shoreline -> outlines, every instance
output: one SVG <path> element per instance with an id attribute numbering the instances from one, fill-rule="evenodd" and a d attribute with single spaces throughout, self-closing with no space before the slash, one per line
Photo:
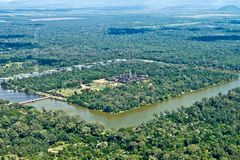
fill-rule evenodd
<path id="1" fill-rule="evenodd" d="M 118 115 L 122 114 L 126 112 L 133 111 L 137 109 L 146 106 L 150 106 L 159 103 L 165 102 L 174 98 L 176 98 L 184 96 L 194 92 L 196 92 L 211 88 L 217 86 L 230 82 L 234 81 L 239 79 L 240 77 L 236 78 L 235 78 L 224 81 L 218 82 L 220 83 L 213 84 L 207 87 L 203 87 L 197 90 L 192 90 L 185 92 L 179 94 L 175 96 L 171 96 L 167 99 L 161 100 L 162 101 L 157 101 L 153 103 L 144 104 L 133 108 L 128 110 L 122 111 L 116 113 L 112 112 L 105 112 L 102 110 L 90 109 L 86 107 L 78 105 L 78 104 L 68 101 L 67 102 L 67 98 L 64 98 L 59 96 L 55 96 L 47 93 L 34 91 L 28 93 L 33 94 L 35 94 L 44 97 L 49 97 L 49 99 L 56 100 L 71 104 L 77 107 L 82 107 L 91 111 L 97 111 L 108 114 L 114 115 Z M 27 105 L 26 103 L 25 105 Z"/>
<path id="2" fill-rule="evenodd" d="M 240 77 L 236 78 L 238 79 L 231 79 L 227 81 L 223 81 L 219 83 L 215 84 L 209 86 L 204 88 L 204 87 L 197 90 L 191 90 L 188 92 L 184 92 L 180 94 L 179 94 L 176 96 L 169 97 L 168 99 L 165 99 L 161 101 L 157 101 L 153 103 L 141 105 L 137 107 L 135 107 L 129 110 L 123 111 L 117 113 L 105 112 L 103 113 L 109 113 L 113 115 L 116 115 L 131 111 L 133 111 L 139 108 L 146 106 L 150 106 L 155 104 L 162 103 L 175 98 L 179 98 L 181 97 L 189 94 L 192 93 L 204 90 L 217 86 L 219 86 L 223 84 L 227 83 L 240 79 Z M 98 111 L 102 111 L 100 110 L 95 110 Z M 86 108 L 85 106 L 84 108 Z"/>

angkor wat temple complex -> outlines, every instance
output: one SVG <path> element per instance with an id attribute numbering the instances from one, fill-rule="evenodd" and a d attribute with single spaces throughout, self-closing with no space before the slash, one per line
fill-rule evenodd
<path id="1" fill-rule="evenodd" d="M 105 79 L 112 82 L 124 83 L 137 82 L 148 80 L 149 80 L 149 76 L 147 75 L 137 75 L 136 73 L 132 74 L 131 71 L 127 74 L 122 74 L 118 76 L 116 76 L 110 77 Z"/>

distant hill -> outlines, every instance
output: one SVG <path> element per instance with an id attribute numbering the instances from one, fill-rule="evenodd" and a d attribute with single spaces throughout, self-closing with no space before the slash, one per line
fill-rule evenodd
<path id="1" fill-rule="evenodd" d="M 240 14 L 240 8 L 238 6 L 232 5 L 227 5 L 229 6 L 225 6 L 217 10 L 220 10 L 218 11 L 229 12 L 239 12 Z"/>

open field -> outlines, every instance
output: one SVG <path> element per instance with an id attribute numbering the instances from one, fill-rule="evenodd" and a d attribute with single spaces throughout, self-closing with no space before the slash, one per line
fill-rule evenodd
<path id="1" fill-rule="evenodd" d="M 97 80 L 93 80 L 93 82 L 87 85 L 82 84 L 78 87 L 74 88 L 63 88 L 56 90 L 58 91 L 53 90 L 49 91 L 50 93 L 62 96 L 66 98 L 74 95 L 75 94 L 82 94 L 82 92 L 86 90 L 95 91 L 101 91 L 105 89 L 106 88 L 111 88 L 118 87 L 124 84 L 119 83 L 111 82 L 110 82 L 104 79 L 101 79 Z"/>

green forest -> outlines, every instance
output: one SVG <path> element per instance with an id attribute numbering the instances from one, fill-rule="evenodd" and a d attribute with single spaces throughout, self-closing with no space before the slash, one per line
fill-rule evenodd
<path id="1" fill-rule="evenodd" d="M 81 94 L 76 94 L 70 97 L 69 96 L 69 101 L 88 108 L 90 109 L 101 110 L 105 112 L 118 113 L 122 111 L 126 111 L 143 105 L 150 104 L 160 101 L 166 100 L 170 98 L 176 97 L 182 94 L 197 90 L 217 84 L 228 81 L 232 79 L 238 78 L 238 76 L 233 74 L 224 74 L 219 72 L 215 72 L 199 70 L 194 70 L 187 68 L 181 69 L 173 67 L 165 67 L 147 66 L 146 65 L 142 68 L 138 66 L 139 72 L 144 73 L 148 73 L 150 76 L 150 81 L 146 83 L 142 82 L 138 83 L 135 82 L 118 87 L 114 88 L 108 88 L 101 91 L 86 91 Z"/>
<path id="2" fill-rule="evenodd" d="M 43 92 L 67 88 L 75 88 L 79 87 L 79 81 L 81 81 L 85 84 L 88 84 L 94 80 L 127 73 L 130 71 L 139 75 L 148 75 L 150 80 L 147 82 L 133 82 L 125 84 L 115 88 L 107 88 L 101 91 L 89 91 L 87 90 L 80 94 L 75 94 L 69 97 L 67 97 L 68 101 L 90 109 L 101 110 L 105 112 L 117 113 L 135 108 L 145 104 L 151 104 L 158 101 L 162 101 L 186 93 L 238 78 L 238 76 L 234 74 L 217 71 L 203 70 L 185 66 L 179 66 L 163 64 L 154 62 L 152 63 L 145 63 L 137 61 L 133 62 L 124 62 L 101 66 L 96 66 L 90 69 L 79 70 L 78 68 L 71 71 L 60 72 L 45 76 L 11 80 L 1 85 L 7 88 L 31 92 L 41 91 Z"/>
<path id="3" fill-rule="evenodd" d="M 199 66 L 235 70 L 240 70 L 239 60 L 239 26 L 238 19 L 234 16 L 227 18 L 221 15 L 216 19 L 207 17 L 198 19 L 161 15 L 146 15 L 103 15 L 99 16 L 85 15 L 75 15 L 83 18 L 79 19 L 66 21 L 44 21 L 36 22 L 30 21 L 29 17 L 20 16 L 16 18 L 2 15 L 0 17 L 13 23 L 0 23 L 0 53 L 0 71 L 0 77 L 7 77 L 16 74 L 33 72 L 37 69 L 31 66 L 27 70 L 25 66 L 20 68 L 15 65 L 11 66 L 6 73 L 6 65 L 18 62 L 25 63 L 31 63 L 44 69 L 55 68 L 105 60 L 109 60 L 118 58 L 135 59 L 137 58 L 177 64 L 186 64 L 192 66 Z M 136 21 L 140 23 L 132 23 Z"/>
<path id="4" fill-rule="evenodd" d="M 226 95 L 219 94 L 218 96 L 208 99 L 204 99 L 200 102 L 196 102 L 191 108 L 182 108 L 175 112 L 165 112 L 155 116 L 153 120 L 142 124 L 136 127 L 124 128 L 117 130 L 105 129 L 104 126 L 97 124 L 90 124 L 83 121 L 77 117 L 71 117 L 60 111 L 46 112 L 44 109 L 41 113 L 32 107 L 28 107 L 17 104 L 9 104 L 5 101 L 1 101 L 0 114 L 0 157 L 13 159 L 17 158 L 34 159 L 100 159 L 161 159 L 165 160 L 170 159 L 218 159 L 216 160 L 226 159 L 239 160 L 240 154 L 240 87 L 231 91 Z"/>
<path id="5" fill-rule="evenodd" d="M 230 6 L 222 10 L 193 9 L 187 5 L 184 11 L 177 7 L 172 9 L 166 8 L 162 10 L 167 14 L 151 13 L 129 12 L 125 11 L 123 6 L 117 9 L 105 8 L 99 8 L 95 10 L 91 8 L 71 9 L 23 9 L 3 10 L 0 6 L 0 84 L 0 103 L 0 160 L 143 160 L 240 160 L 240 89 L 239 82 L 240 60 L 240 11 L 238 7 Z M 229 8 L 236 8 L 238 12 L 229 12 Z M 117 81 L 122 78 L 127 81 Z M 128 10 L 133 7 L 127 6 Z"/>

